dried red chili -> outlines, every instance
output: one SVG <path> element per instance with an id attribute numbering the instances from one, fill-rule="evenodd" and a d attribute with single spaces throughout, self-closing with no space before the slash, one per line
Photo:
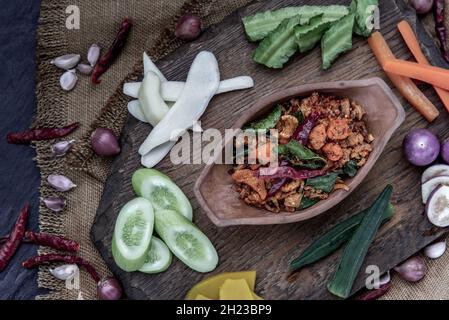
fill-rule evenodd
<path id="1" fill-rule="evenodd" d="M 58 250 L 71 252 L 75 252 L 79 251 L 80 247 L 79 243 L 61 236 L 54 235 L 43 233 L 36 233 L 32 231 L 26 231 L 24 237 L 22 241 L 24 243 L 36 244 L 37 245 L 44 246 Z M 0 238 L 0 244 L 5 242 L 9 240 L 10 236 L 8 235 Z"/>
<path id="2" fill-rule="evenodd" d="M 21 132 L 13 133 L 8 133 L 7 138 L 8 143 L 15 144 L 25 144 L 29 143 L 33 141 L 47 140 L 59 138 L 63 137 L 68 135 L 74 131 L 79 127 L 79 123 L 74 123 L 64 127 L 59 127 L 53 128 L 49 127 L 43 128 L 34 128 Z"/>
<path id="3" fill-rule="evenodd" d="M 312 112 L 297 129 L 293 136 L 293 139 L 296 140 L 305 146 L 308 142 L 309 136 L 313 128 L 315 127 L 320 115 L 318 112 Z"/>
<path id="4" fill-rule="evenodd" d="M 17 250 L 24 236 L 26 228 L 26 224 L 28 219 L 29 205 L 30 204 L 26 203 L 19 216 L 9 238 L 0 248 L 0 271 L 4 270 Z"/>
<path id="5" fill-rule="evenodd" d="M 355 300 L 359 300 L 368 301 L 376 300 L 386 294 L 391 288 L 391 283 L 387 283 L 379 287 L 379 289 L 376 289 L 370 290 L 362 294 L 355 298 Z"/>
<path id="6" fill-rule="evenodd" d="M 99 79 L 101 75 L 107 71 L 122 50 L 125 44 L 130 30 L 132 26 L 131 19 L 125 18 L 122 22 L 120 26 L 119 30 L 114 41 L 108 51 L 102 57 L 95 66 L 91 78 L 92 83 L 97 84 L 101 82 Z"/>
<path id="7" fill-rule="evenodd" d="M 28 269 L 32 269 L 40 266 L 46 264 L 53 263 L 62 262 L 70 264 L 77 264 L 80 268 L 84 268 L 90 275 L 97 284 L 101 280 L 95 268 L 86 260 L 80 257 L 70 255 L 50 254 L 42 255 L 30 258 L 22 263 L 22 266 Z"/>

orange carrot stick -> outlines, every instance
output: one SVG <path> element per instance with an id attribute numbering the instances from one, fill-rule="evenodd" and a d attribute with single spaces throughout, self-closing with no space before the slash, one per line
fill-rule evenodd
<path id="1" fill-rule="evenodd" d="M 426 65 L 430 65 L 429 61 L 423 53 L 420 46 L 415 34 L 408 22 L 404 20 L 398 24 L 398 28 L 405 42 L 415 58 L 420 64 Z M 434 86 L 434 88 L 441 100 L 446 109 L 449 111 L 449 91 L 444 90 L 438 87 Z"/>
<path id="2" fill-rule="evenodd" d="M 434 121 L 438 117 L 439 113 L 436 107 L 430 101 L 417 87 L 411 79 L 391 73 L 386 72 L 387 75 L 404 98 L 425 118 L 430 122 Z M 382 67 L 390 59 L 394 59 L 395 57 L 382 35 L 378 32 L 374 32 L 368 40 L 368 42 L 375 56 Z"/>
<path id="3" fill-rule="evenodd" d="M 403 60 L 395 59 L 390 59 L 385 62 L 384 66 L 384 70 L 388 72 L 419 80 L 436 86 L 449 91 L 449 70 L 437 67 L 426 65 L 421 65 L 417 63 Z"/>

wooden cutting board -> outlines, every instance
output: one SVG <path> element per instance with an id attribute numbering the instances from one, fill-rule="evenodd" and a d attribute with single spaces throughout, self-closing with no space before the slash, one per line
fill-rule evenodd
<path id="1" fill-rule="evenodd" d="M 411 166 L 403 159 L 401 145 L 405 134 L 415 127 L 429 127 L 441 137 L 448 137 L 448 117 L 431 88 L 426 87 L 425 92 L 441 111 L 441 117 L 431 126 L 402 99 L 407 115 L 406 121 L 391 139 L 380 159 L 362 184 L 342 203 L 324 215 L 304 223 L 267 226 L 246 226 L 217 228 L 200 208 L 193 194 L 193 186 L 204 165 L 172 165 L 167 158 L 157 168 L 171 177 L 188 196 L 194 209 L 194 222 L 207 234 L 218 250 L 221 262 L 213 274 L 229 271 L 257 270 L 257 283 L 256 292 L 266 299 L 332 299 L 331 295 L 327 292 L 326 285 L 338 262 L 341 251 L 289 278 L 288 265 L 305 247 L 335 224 L 369 206 L 388 182 L 394 186 L 395 217 L 387 224 L 382 227 L 369 251 L 363 271 L 367 265 L 377 264 L 384 273 L 442 235 L 445 230 L 432 227 L 425 217 L 420 192 L 420 176 L 422 170 Z M 321 70 L 320 50 L 316 49 L 308 55 L 295 57 L 281 70 L 270 70 L 252 62 L 251 54 L 256 46 L 246 40 L 240 17 L 265 10 L 281 8 L 290 5 L 313 4 L 347 4 L 351 1 L 323 0 L 312 1 L 272 0 L 264 2 L 256 2 L 234 13 L 217 25 L 210 28 L 197 40 L 183 46 L 157 64 L 169 80 L 184 80 L 194 57 L 200 50 L 210 50 L 216 55 L 219 62 L 222 79 L 243 75 L 252 75 L 256 84 L 254 89 L 220 95 L 214 98 L 202 119 L 203 128 L 228 129 L 251 104 L 261 97 L 287 87 L 313 82 L 359 79 L 376 76 L 386 79 L 371 52 L 365 39 L 355 37 L 352 51 L 341 57 L 330 70 L 325 72 Z M 111 255 L 111 239 L 116 218 L 121 207 L 135 196 L 131 184 L 131 177 L 134 171 L 140 167 L 139 147 L 151 128 L 130 118 L 126 125 L 122 138 L 122 153 L 115 161 L 102 198 L 92 230 L 92 239 L 111 270 L 120 279 L 129 298 L 140 299 L 182 299 L 193 285 L 208 276 L 192 271 L 176 259 L 167 272 L 157 275 L 123 272 L 115 264 Z M 434 65 L 444 65 L 439 53 L 432 40 L 416 22 L 416 15 L 400 1 L 380 0 L 381 30 L 397 56 L 406 59 L 411 57 L 396 29 L 396 24 L 406 17 L 417 30 L 424 50 Z M 364 287 L 365 274 L 362 270 L 355 284 L 354 291 Z"/>

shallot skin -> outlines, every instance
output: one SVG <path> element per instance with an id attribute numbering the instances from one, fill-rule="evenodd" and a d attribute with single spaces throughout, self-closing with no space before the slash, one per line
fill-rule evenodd
<path id="1" fill-rule="evenodd" d="M 103 279 L 98 283 L 97 288 L 97 294 L 99 299 L 102 300 L 119 300 L 122 296 L 122 289 L 120 284 L 115 278 L 111 277 L 106 277 L 108 278 Z"/>
<path id="2" fill-rule="evenodd" d="M 91 134 L 91 143 L 93 151 L 98 155 L 103 156 L 113 156 L 119 154 L 121 150 L 118 140 L 112 130 L 105 128 L 98 128 Z"/>

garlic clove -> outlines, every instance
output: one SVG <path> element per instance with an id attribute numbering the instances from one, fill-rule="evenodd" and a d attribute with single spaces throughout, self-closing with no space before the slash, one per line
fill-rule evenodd
<path id="1" fill-rule="evenodd" d="M 55 212 L 59 212 L 63 210 L 66 204 L 66 200 L 62 197 L 56 196 L 49 196 L 51 197 L 42 198 L 42 200 L 47 208 Z"/>
<path id="2" fill-rule="evenodd" d="M 51 61 L 50 63 L 62 69 L 67 70 L 74 68 L 79 62 L 81 58 L 81 55 L 77 54 L 68 54 L 56 58 Z"/>
<path id="3" fill-rule="evenodd" d="M 79 269 L 77 265 L 75 264 L 72 264 L 68 265 L 62 265 L 57 267 L 53 269 L 49 269 L 49 272 L 56 278 L 63 281 L 71 279 L 78 273 L 79 273 Z"/>
<path id="4" fill-rule="evenodd" d="M 72 90 L 75 86 L 78 80 L 74 69 L 67 71 L 60 77 L 60 85 L 63 90 L 68 91 Z"/>
<path id="5" fill-rule="evenodd" d="M 53 174 L 48 176 L 47 180 L 48 182 L 55 190 L 63 192 L 68 191 L 76 187 L 76 185 L 68 178 L 62 175 Z"/>
<path id="6" fill-rule="evenodd" d="M 71 148 L 75 141 L 76 140 L 72 140 L 68 141 L 62 141 L 52 145 L 51 149 L 54 156 L 59 157 L 64 156 Z"/>
<path id="7" fill-rule="evenodd" d="M 425 256 L 431 259 L 437 259 L 441 257 L 445 252 L 447 247 L 446 241 L 441 241 L 430 245 L 425 248 L 424 251 Z"/>
<path id="8" fill-rule="evenodd" d="M 79 63 L 81 64 L 78 64 L 77 68 L 76 68 L 81 74 L 86 75 L 90 75 L 92 73 L 93 69 L 93 67 L 87 64 Z"/>
<path id="9" fill-rule="evenodd" d="M 99 59 L 100 55 L 101 48 L 96 44 L 92 44 L 88 51 L 87 58 L 91 66 L 94 67 L 97 63 Z"/>

